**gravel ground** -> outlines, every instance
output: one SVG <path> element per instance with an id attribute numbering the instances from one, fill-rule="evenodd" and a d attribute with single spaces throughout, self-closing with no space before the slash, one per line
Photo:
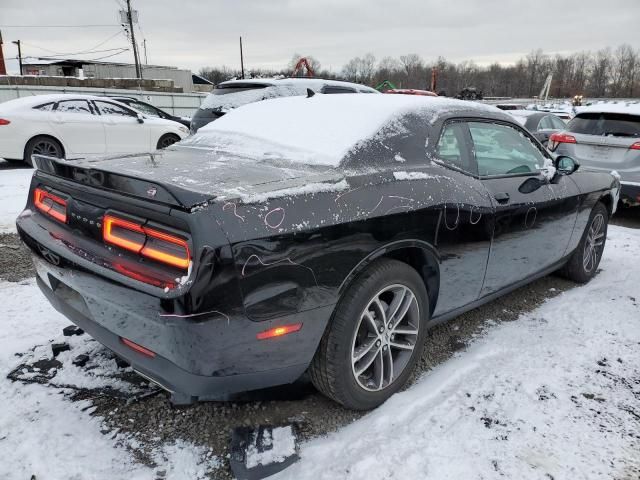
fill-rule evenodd
<path id="1" fill-rule="evenodd" d="M 245 394 L 226 402 L 212 402 L 179 408 L 171 407 L 164 393 L 130 402 L 108 396 L 95 396 L 91 393 L 78 392 L 73 398 L 80 399 L 90 398 L 97 408 L 93 414 L 103 417 L 105 426 L 104 434 L 129 433 L 136 438 L 136 448 L 131 450 L 141 462 L 151 464 L 149 453 L 156 445 L 182 439 L 210 448 L 211 453 L 224 461 L 218 470 L 210 472 L 212 478 L 232 479 L 227 463 L 228 445 L 231 430 L 238 426 L 276 425 L 296 423 L 303 440 L 325 434 L 352 422 L 364 414 L 345 409 L 322 396 L 303 378 L 294 385 Z M 521 314 L 535 308 L 547 299 L 576 285 L 556 276 L 550 276 L 532 283 L 480 308 L 471 311 L 445 324 L 432 329 L 418 366 L 411 382 L 460 350 L 490 322 L 514 321 Z M 20 244 L 16 234 L 0 234 L 0 280 L 19 281 L 34 275 L 26 249 Z M 612 223 L 640 229 L 640 211 L 628 209 L 615 216 Z"/>

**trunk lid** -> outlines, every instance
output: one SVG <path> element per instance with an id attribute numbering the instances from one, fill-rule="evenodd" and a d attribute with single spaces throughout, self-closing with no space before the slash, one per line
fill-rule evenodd
<path id="1" fill-rule="evenodd" d="M 324 166 L 317 166 L 281 161 L 275 158 L 258 161 L 222 151 L 179 146 L 152 153 L 131 155 L 105 156 L 67 161 L 41 156 L 33 156 L 38 169 L 49 174 L 102 189 L 182 209 L 189 210 L 216 199 L 222 201 L 237 199 L 247 202 L 255 201 L 268 197 L 270 192 L 300 187 L 311 183 L 334 182 L 342 179 L 343 175 L 334 169 Z"/>

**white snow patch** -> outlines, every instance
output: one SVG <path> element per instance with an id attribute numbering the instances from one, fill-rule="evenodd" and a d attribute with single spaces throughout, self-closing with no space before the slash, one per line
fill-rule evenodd
<path id="1" fill-rule="evenodd" d="M 34 170 L 28 168 L 2 168 L 0 178 L 0 233 L 16 232 L 15 223 L 18 214 L 25 208 L 30 183 Z M 4 161 L 0 159 L 0 166 L 5 167 Z"/>
<path id="2" fill-rule="evenodd" d="M 337 183 L 319 182 L 296 187 L 287 188 L 260 193 L 248 193 L 241 188 L 231 189 L 227 189 L 224 196 L 219 197 L 221 200 L 239 198 L 242 202 L 247 204 L 254 203 L 260 203 L 265 202 L 271 199 L 290 196 L 305 195 L 311 195 L 319 193 L 332 192 L 338 192 L 346 189 L 350 186 L 347 181 L 343 179 Z"/>
<path id="3" fill-rule="evenodd" d="M 439 178 L 439 176 L 435 175 L 428 174 L 423 172 L 416 172 L 398 171 L 393 172 L 395 180 L 414 180 L 434 178 Z"/>
<path id="4" fill-rule="evenodd" d="M 266 465 L 274 463 L 281 463 L 296 452 L 295 445 L 295 438 L 291 426 L 273 428 L 271 438 L 267 438 L 268 432 L 265 432 L 265 438 L 263 439 L 264 445 L 272 448 L 259 452 L 255 445 L 255 440 L 254 438 L 247 448 L 246 461 L 246 468 L 253 468 L 259 465 Z"/>

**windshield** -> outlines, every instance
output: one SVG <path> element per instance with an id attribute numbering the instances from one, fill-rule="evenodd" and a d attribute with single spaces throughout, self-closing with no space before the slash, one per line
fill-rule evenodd
<path id="1" fill-rule="evenodd" d="M 640 137 L 640 116 L 617 113 L 581 113 L 574 118 L 567 126 L 567 130 L 574 133 L 594 135 L 607 135 L 625 137 Z"/>

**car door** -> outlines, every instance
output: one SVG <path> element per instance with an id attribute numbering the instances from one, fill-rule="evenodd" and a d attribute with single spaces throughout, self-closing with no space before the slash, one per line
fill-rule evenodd
<path id="1" fill-rule="evenodd" d="M 441 182 L 443 189 L 440 219 L 435 237 L 434 245 L 437 249 L 441 258 L 438 302 L 434 311 L 434 316 L 450 312 L 474 302 L 480 295 L 488 259 L 493 231 L 493 207 L 491 199 L 478 175 L 467 124 L 463 121 L 453 120 L 445 123 L 434 143 L 433 162 L 448 168 Z"/>
<path id="2" fill-rule="evenodd" d="M 495 211 L 492 244 L 481 296 L 490 294 L 553 267 L 564 257 L 575 223 L 579 193 L 575 183 L 565 176 L 554 177 L 555 184 L 550 183 L 543 170 L 545 162 L 551 158 L 524 130 L 506 122 L 480 121 L 470 121 L 468 125 L 481 181 L 491 196 Z"/>
<path id="3" fill-rule="evenodd" d="M 137 112 L 133 110 L 117 104 L 106 101 L 96 100 L 92 103 L 97 107 L 104 124 L 107 153 L 131 153 L 144 152 L 152 150 L 150 140 L 150 128 L 144 123 L 139 121 Z"/>
<path id="4" fill-rule="evenodd" d="M 71 99 L 58 102 L 49 116 L 51 127 L 65 147 L 67 159 L 78 155 L 91 154 L 105 153 L 105 131 L 101 120 L 87 100 L 81 99 Z"/>

